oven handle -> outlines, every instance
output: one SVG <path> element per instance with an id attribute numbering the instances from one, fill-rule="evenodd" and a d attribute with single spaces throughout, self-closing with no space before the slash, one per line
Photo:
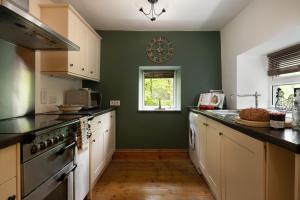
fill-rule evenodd
<path id="1" fill-rule="evenodd" d="M 72 142 L 72 143 L 64 147 L 57 152 L 57 155 L 61 155 L 67 150 L 76 146 L 76 142 Z"/>
<path id="2" fill-rule="evenodd" d="M 58 182 L 62 182 L 68 177 L 70 173 L 74 171 L 77 167 L 77 164 L 73 164 L 75 165 L 68 171 L 60 176 L 57 180 Z"/>

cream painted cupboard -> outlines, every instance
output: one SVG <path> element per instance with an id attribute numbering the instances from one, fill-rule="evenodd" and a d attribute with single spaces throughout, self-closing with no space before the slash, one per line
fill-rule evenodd
<path id="1" fill-rule="evenodd" d="M 20 194 L 21 189 L 20 178 L 21 178 L 20 173 L 20 149 L 19 144 L 17 144 L 1 149 L 0 150 L 0 200 L 16 200 L 14 199 L 20 200 L 21 198 Z"/>
<path id="2" fill-rule="evenodd" d="M 198 119 L 199 121 L 199 142 L 200 146 L 199 151 L 200 159 L 200 167 L 213 193 L 217 200 L 264 200 L 266 195 L 265 152 L 265 145 L 264 143 L 232 129 L 204 116 L 200 115 Z"/>
<path id="3" fill-rule="evenodd" d="M 68 4 L 40 4 L 41 12 L 41 20 L 56 31 L 72 41 L 80 47 L 80 51 L 41 51 L 41 72 L 44 73 L 56 76 L 66 76 L 92 80 L 96 81 L 100 81 L 100 56 L 101 38 L 79 14 L 73 7 Z"/>
<path id="4" fill-rule="evenodd" d="M 91 125 L 92 134 L 90 142 L 91 151 L 90 152 L 90 167 L 91 165 L 90 174 L 90 183 L 92 189 L 101 174 L 105 168 L 109 163 L 115 150 L 115 140 L 116 136 L 115 127 L 116 123 L 115 116 L 116 111 L 112 111 L 96 117 L 92 120 Z"/>

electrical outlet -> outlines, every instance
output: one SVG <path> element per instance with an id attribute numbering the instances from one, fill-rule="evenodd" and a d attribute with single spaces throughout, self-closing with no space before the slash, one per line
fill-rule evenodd
<path id="1" fill-rule="evenodd" d="M 120 106 L 120 100 L 110 100 L 110 106 Z"/>

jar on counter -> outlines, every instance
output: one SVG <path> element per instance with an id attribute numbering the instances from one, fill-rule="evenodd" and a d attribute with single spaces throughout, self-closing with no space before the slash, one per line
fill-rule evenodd
<path id="1" fill-rule="evenodd" d="M 273 112 L 271 113 L 270 114 L 270 127 L 276 129 L 284 129 L 285 127 L 285 122 L 286 114 L 281 112 Z"/>

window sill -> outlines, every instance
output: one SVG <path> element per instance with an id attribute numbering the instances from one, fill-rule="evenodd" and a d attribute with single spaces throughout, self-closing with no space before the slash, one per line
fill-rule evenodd
<path id="1" fill-rule="evenodd" d="M 162 110 L 156 109 L 139 109 L 138 112 L 181 112 L 181 109 L 160 109 Z"/>

